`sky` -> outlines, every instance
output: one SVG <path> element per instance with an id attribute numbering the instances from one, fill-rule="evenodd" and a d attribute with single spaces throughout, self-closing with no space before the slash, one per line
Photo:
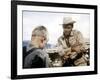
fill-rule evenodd
<path id="1" fill-rule="evenodd" d="M 52 44 L 56 44 L 57 43 L 57 39 L 61 36 L 63 32 L 62 25 L 61 25 L 63 21 L 63 18 L 66 17 L 72 17 L 76 22 L 74 25 L 74 29 L 78 30 L 82 33 L 85 38 L 89 38 L 90 33 L 89 29 L 90 31 L 90 26 L 89 24 L 90 20 L 90 16 L 89 14 L 75 13 L 69 13 L 65 12 L 67 13 L 55 12 L 45 12 L 41 11 L 43 12 L 36 11 L 38 12 L 34 11 L 23 11 L 23 41 L 26 40 L 31 40 L 31 34 L 33 29 L 39 25 L 42 25 L 46 27 L 49 33 L 49 39 L 48 43 Z"/>

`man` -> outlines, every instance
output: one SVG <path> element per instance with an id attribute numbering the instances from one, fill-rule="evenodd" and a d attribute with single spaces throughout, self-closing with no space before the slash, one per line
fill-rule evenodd
<path id="1" fill-rule="evenodd" d="M 24 68 L 40 68 L 49 67 L 49 59 L 48 55 L 43 49 L 45 45 L 47 42 L 48 35 L 46 34 L 48 34 L 47 29 L 43 26 L 39 26 L 35 28 L 32 32 L 31 42 L 28 48 L 28 52 L 27 50 L 28 55 L 25 57 Z"/>
<path id="2" fill-rule="evenodd" d="M 73 30 L 74 24 L 76 21 L 72 20 L 72 18 L 70 17 L 64 17 L 62 27 L 63 25 L 63 34 L 60 38 L 59 36 L 58 43 L 58 45 L 60 49 L 59 50 L 60 54 L 63 58 L 64 63 L 63 66 L 76 66 L 83 65 L 83 66 L 87 65 L 87 63 L 85 57 L 83 53 L 85 50 L 86 45 L 85 44 L 84 39 L 81 33 L 82 32 L 76 31 L 78 30 Z"/>

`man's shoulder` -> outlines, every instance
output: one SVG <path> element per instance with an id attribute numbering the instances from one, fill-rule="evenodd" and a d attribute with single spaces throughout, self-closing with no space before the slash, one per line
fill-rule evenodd
<path id="1" fill-rule="evenodd" d="M 64 39 L 64 36 L 62 34 L 58 39 L 58 40 L 63 39 Z"/>
<path id="2" fill-rule="evenodd" d="M 76 33 L 80 33 L 80 31 L 78 30 L 72 30 L 72 32 Z"/>

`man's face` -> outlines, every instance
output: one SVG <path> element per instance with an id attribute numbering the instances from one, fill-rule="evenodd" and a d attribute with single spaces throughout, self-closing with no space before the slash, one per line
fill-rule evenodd
<path id="1" fill-rule="evenodd" d="M 73 28 L 73 24 L 63 24 L 63 28 L 64 36 L 67 36 L 65 37 L 69 36 Z"/>

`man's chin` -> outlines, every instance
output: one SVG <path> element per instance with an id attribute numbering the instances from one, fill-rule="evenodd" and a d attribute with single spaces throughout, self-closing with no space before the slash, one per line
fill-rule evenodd
<path id="1" fill-rule="evenodd" d="M 68 37 L 69 35 L 70 34 L 65 34 L 65 37 Z"/>

